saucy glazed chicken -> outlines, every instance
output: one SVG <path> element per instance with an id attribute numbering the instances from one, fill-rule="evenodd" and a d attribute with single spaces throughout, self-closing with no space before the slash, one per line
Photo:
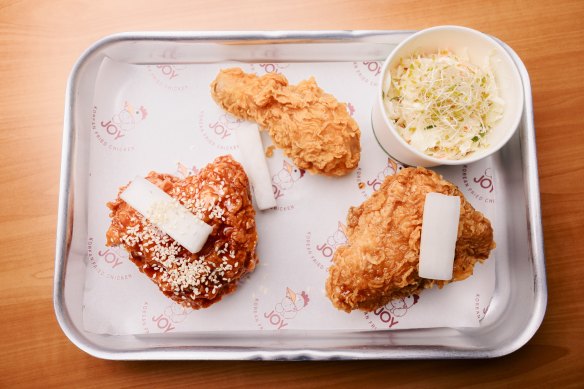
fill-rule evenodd
<path id="1" fill-rule="evenodd" d="M 230 156 L 221 156 L 205 167 L 197 174 L 181 179 L 171 175 L 151 172 L 145 178 L 175 199 L 198 218 L 213 228 L 200 252 L 192 253 L 179 244 L 119 197 L 126 187 L 119 188 L 118 198 L 106 205 L 110 208 L 111 224 L 106 234 L 107 245 L 125 247 L 132 262 L 159 287 L 164 294 L 181 305 L 195 309 L 205 308 L 219 301 L 224 296 L 236 290 L 239 279 L 254 269 L 258 261 L 256 253 L 257 236 L 254 209 L 252 205 L 248 179 L 241 165 Z"/>

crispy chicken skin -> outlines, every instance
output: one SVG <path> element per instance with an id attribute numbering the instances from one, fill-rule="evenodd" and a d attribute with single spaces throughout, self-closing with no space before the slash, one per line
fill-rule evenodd
<path id="1" fill-rule="evenodd" d="M 183 306 L 195 309 L 208 307 L 236 289 L 239 279 L 254 269 L 258 260 L 256 253 L 257 235 L 255 221 L 255 212 L 251 202 L 248 179 L 241 165 L 229 156 L 221 156 L 195 174 L 182 179 L 171 175 L 152 172 L 145 178 L 156 185 L 213 228 L 212 232 L 202 249 L 197 253 L 191 253 L 151 223 L 119 197 L 126 186 L 119 188 L 118 198 L 106 205 L 110 208 L 111 224 L 106 234 L 107 246 L 121 246 L 128 251 L 130 260 L 155 283 L 165 295 Z"/>
<path id="2" fill-rule="evenodd" d="M 380 189 L 358 207 L 350 207 L 347 219 L 347 244 L 338 248 L 334 255 L 326 284 L 326 292 L 335 307 L 348 312 L 357 309 L 371 311 L 395 299 L 417 293 L 436 284 L 440 287 L 449 282 L 462 280 L 472 275 L 475 263 L 486 260 L 495 246 L 491 224 L 485 216 L 473 208 L 457 187 L 434 172 L 423 168 L 406 168 L 397 174 L 386 178 Z M 423 210 L 426 194 L 432 192 L 461 197 L 461 209 L 452 281 L 439 281 L 419 278 L 418 269 Z"/>
<path id="3" fill-rule="evenodd" d="M 257 122 L 262 129 L 267 129 L 277 147 L 283 149 L 285 153 L 300 168 L 316 174 L 335 176 L 345 175 L 357 167 L 360 157 L 360 130 L 355 120 L 351 118 L 344 104 L 337 101 L 335 97 L 319 88 L 313 77 L 296 85 L 289 85 L 287 79 L 283 75 L 270 73 L 260 76 L 245 73 L 239 67 L 221 70 L 211 85 L 211 93 L 214 100 L 224 109 L 236 117 Z"/>

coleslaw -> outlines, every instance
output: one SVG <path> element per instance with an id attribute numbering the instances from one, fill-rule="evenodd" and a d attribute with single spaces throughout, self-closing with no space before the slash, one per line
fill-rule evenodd
<path id="1" fill-rule="evenodd" d="M 454 159 L 461 159 L 478 150 L 488 147 L 488 135 L 490 130 L 503 115 L 504 101 L 500 98 L 494 76 L 487 59 L 486 66 L 480 67 L 446 50 L 442 50 L 435 53 L 423 55 L 416 54 L 408 58 L 402 58 L 397 67 L 393 68 L 386 77 L 390 77 L 382 93 L 386 112 L 405 141 L 423 153 L 437 158 Z"/>

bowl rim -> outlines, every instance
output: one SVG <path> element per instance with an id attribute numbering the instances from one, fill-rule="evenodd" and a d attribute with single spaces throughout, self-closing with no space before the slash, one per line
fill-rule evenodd
<path id="1" fill-rule="evenodd" d="M 517 95 L 517 101 L 520 101 L 520 108 L 516 110 L 511 122 L 513 129 L 503 136 L 497 144 L 486 149 L 474 153 L 469 157 L 456 160 L 452 159 L 437 158 L 429 155 L 413 147 L 405 141 L 388 118 L 383 98 L 384 79 L 390 63 L 395 59 L 397 53 L 403 48 L 419 37 L 425 35 L 444 30 L 458 31 L 462 33 L 471 34 L 491 44 L 510 66 L 511 73 L 513 79 L 518 81 L 522 87 L 522 82 L 519 71 L 512 58 L 500 43 L 494 38 L 477 30 L 468 27 L 453 25 L 443 25 L 432 27 L 418 31 L 404 40 L 394 48 L 385 60 L 381 69 L 381 79 L 378 85 L 377 92 L 377 102 L 380 106 L 382 111 L 383 120 L 386 125 L 400 144 L 421 159 L 439 165 L 462 165 L 472 163 L 487 157 L 493 154 L 502 148 L 511 138 L 518 129 L 521 119 L 524 106 L 524 96 L 523 87 L 518 88 Z"/>

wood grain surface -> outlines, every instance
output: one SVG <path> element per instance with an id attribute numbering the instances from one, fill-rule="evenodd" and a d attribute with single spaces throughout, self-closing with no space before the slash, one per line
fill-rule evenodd
<path id="1" fill-rule="evenodd" d="M 129 386 L 174 387 L 202 385 L 206 388 L 233 387 L 443 387 L 460 386 L 575 387 L 584 385 L 584 308 L 582 286 L 584 275 L 584 77 L 584 1 L 469 1 L 462 3 L 447 0 L 389 1 L 310 0 L 282 1 L 271 0 L 235 1 L 114 1 L 34 1 L 0 0 L 0 266 L 0 387 L 125 387 Z M 118 362 L 99 360 L 77 349 L 64 335 L 53 316 L 52 293 L 59 171 L 66 79 L 75 61 L 85 48 L 101 37 L 116 32 L 137 30 L 382 29 L 418 29 L 441 24 L 465 25 L 499 37 L 517 51 L 529 70 L 533 89 L 549 294 L 547 314 L 538 332 L 526 346 L 511 355 L 493 360 L 455 361 L 267 362 Z"/>

